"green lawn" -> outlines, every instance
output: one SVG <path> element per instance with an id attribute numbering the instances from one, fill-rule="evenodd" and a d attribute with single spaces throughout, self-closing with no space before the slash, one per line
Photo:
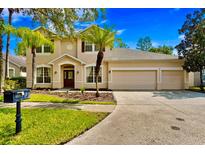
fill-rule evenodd
<path id="1" fill-rule="evenodd" d="M 59 103 L 63 103 L 78 104 L 76 103 L 81 104 L 94 104 L 109 105 L 113 105 L 116 103 L 112 102 L 106 102 L 90 101 L 82 101 L 71 99 L 67 99 L 60 97 L 52 95 L 44 94 L 31 94 L 31 95 L 30 99 L 25 100 L 25 102 L 46 102 Z M 0 102 L 4 101 L 3 100 L 3 96 L 0 96 Z"/>
<path id="2" fill-rule="evenodd" d="M 22 109 L 22 132 L 15 136 L 15 109 L 9 108 L 0 108 L 0 144 L 33 144 L 62 144 L 66 142 L 79 135 L 96 124 L 108 115 L 108 113 L 98 113 L 79 111 L 59 109 Z"/>

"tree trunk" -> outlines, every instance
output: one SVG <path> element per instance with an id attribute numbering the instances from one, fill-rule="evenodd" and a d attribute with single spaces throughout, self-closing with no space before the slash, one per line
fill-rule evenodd
<path id="1" fill-rule="evenodd" d="M 6 53 L 5 66 L 5 81 L 8 77 L 8 71 L 9 59 L 9 55 L 10 41 L 10 33 L 8 33 L 7 36 Z M 8 9 L 9 13 L 9 15 L 8 24 L 11 25 L 13 12 L 13 9 Z"/>
<path id="2" fill-rule="evenodd" d="M 2 91 L 2 80 L 3 68 L 2 70 L 3 65 L 2 67 L 3 62 L 2 55 L 3 43 L 3 39 L 2 36 L 3 38 L 2 32 L 3 34 L 3 25 L 4 21 L 2 15 L 3 8 L 0 8 L 0 94 Z"/>
<path id="3" fill-rule="evenodd" d="M 96 82 L 95 80 L 96 84 L 96 97 L 99 97 L 100 96 L 99 91 L 98 83 L 98 79 L 100 68 L 104 55 L 103 50 L 102 52 L 102 47 L 100 47 L 100 49 L 98 53 L 96 63 L 95 72 L 95 76 Z"/>
<path id="4" fill-rule="evenodd" d="M 32 87 L 30 88 L 34 89 L 34 85 L 35 75 L 35 58 L 36 56 L 35 51 L 35 47 L 32 47 L 32 52 L 31 50 L 32 54 Z"/>
<path id="5" fill-rule="evenodd" d="M 203 78 L 203 69 L 201 69 L 200 72 L 200 87 L 201 91 L 204 91 Z"/>

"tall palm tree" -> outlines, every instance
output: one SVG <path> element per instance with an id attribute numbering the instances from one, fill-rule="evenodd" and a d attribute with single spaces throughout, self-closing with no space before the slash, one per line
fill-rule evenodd
<path id="1" fill-rule="evenodd" d="M 115 38 L 114 37 L 115 33 L 112 28 L 105 27 L 104 29 L 101 28 L 96 25 L 93 25 L 92 27 L 88 29 L 84 32 L 81 34 L 81 38 L 84 40 L 94 43 L 99 49 L 97 56 L 96 64 L 95 69 L 95 73 L 96 91 L 96 97 L 97 97 L 101 96 L 99 94 L 98 80 L 100 69 L 100 67 L 102 63 L 104 55 L 105 47 L 108 47 L 113 48 Z"/>
<path id="2" fill-rule="evenodd" d="M 5 25 L 7 26 L 4 26 L 4 29 L 7 34 L 10 33 L 11 33 L 17 37 L 21 38 L 22 40 L 18 45 L 16 50 L 15 50 L 17 55 L 25 55 L 29 48 L 32 54 L 32 90 L 34 87 L 34 82 L 35 66 L 36 48 L 45 44 L 46 44 L 51 47 L 52 50 L 50 51 L 54 51 L 53 49 L 54 47 L 53 42 L 48 39 L 44 37 L 44 35 L 37 31 L 33 31 L 27 28 L 23 27 L 17 29 L 9 25 Z"/>
<path id="3" fill-rule="evenodd" d="M 21 34 L 20 37 L 22 38 L 22 42 L 19 43 L 16 51 L 17 55 L 25 55 L 28 50 L 26 49 L 30 48 L 31 49 L 32 57 L 32 89 L 34 89 L 34 85 L 35 69 L 35 62 L 36 52 L 36 48 L 46 44 L 52 48 L 51 52 L 55 51 L 53 49 L 54 47 L 53 42 L 46 38 L 39 32 L 38 31 L 36 32 L 26 28 L 20 28 L 19 31 L 20 33 L 24 33 L 23 35 Z"/>
<path id="4" fill-rule="evenodd" d="M 2 67 L 3 61 L 2 56 L 3 42 L 3 37 L 2 39 L 3 35 L 4 26 L 3 28 L 4 21 L 2 16 L 3 8 L 0 8 L 0 92 L 1 94 L 2 80 L 2 72 L 3 68 L 2 70 L 3 65 Z"/>
<path id="5" fill-rule="evenodd" d="M 5 67 L 5 80 L 8 76 L 8 70 L 9 56 L 10 41 L 10 33 L 8 33 L 7 36 L 6 48 L 6 52 Z M 11 25 L 12 23 L 12 16 L 14 13 L 18 13 L 23 9 L 13 8 L 8 8 L 9 15 L 8 20 L 8 24 Z"/>

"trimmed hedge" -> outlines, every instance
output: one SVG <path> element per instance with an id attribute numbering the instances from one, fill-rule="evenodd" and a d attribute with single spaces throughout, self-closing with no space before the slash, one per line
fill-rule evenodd
<path id="1" fill-rule="evenodd" d="M 26 77 L 12 77 L 10 80 L 16 81 L 19 85 L 20 90 L 21 89 L 26 88 Z"/>

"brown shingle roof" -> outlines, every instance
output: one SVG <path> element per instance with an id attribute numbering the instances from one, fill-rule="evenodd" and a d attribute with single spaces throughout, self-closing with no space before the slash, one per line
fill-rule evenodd
<path id="1" fill-rule="evenodd" d="M 23 56 L 17 56 L 9 55 L 9 61 L 14 64 L 19 66 L 20 67 L 26 67 L 26 58 Z M 6 55 L 4 52 L 3 57 L 4 61 L 6 59 Z"/>
<path id="2" fill-rule="evenodd" d="M 177 60 L 178 58 L 179 57 L 171 55 L 156 53 L 145 51 L 141 51 L 136 49 L 122 48 L 114 48 L 111 50 L 106 52 L 105 56 L 105 60 L 109 61 L 113 61 L 128 60 Z"/>

